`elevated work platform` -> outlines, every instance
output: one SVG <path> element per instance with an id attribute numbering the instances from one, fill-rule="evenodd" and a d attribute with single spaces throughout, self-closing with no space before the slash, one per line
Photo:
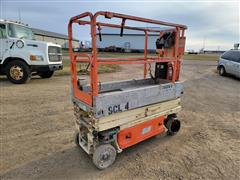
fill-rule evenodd
<path id="1" fill-rule="evenodd" d="M 181 82 L 177 82 L 173 83 L 170 81 L 165 80 L 161 80 L 156 84 L 153 79 L 149 78 L 150 79 L 143 79 L 131 80 L 108 82 L 99 84 L 98 89 L 99 87 L 99 95 L 93 99 L 93 107 L 90 109 L 93 113 L 95 118 L 98 118 L 110 115 L 112 114 L 129 110 L 157 103 L 176 99 L 180 97 L 183 91 L 183 87 Z M 86 93 L 91 92 L 91 85 L 82 85 L 79 79 L 79 88 Z M 84 104 L 82 101 L 80 104 Z"/>

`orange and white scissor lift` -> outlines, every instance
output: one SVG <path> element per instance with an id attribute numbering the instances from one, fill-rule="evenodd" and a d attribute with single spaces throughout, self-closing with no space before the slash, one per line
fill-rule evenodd
<path id="1" fill-rule="evenodd" d="M 165 22 L 110 12 L 101 11 L 94 14 L 87 12 L 71 18 L 68 26 L 69 40 L 69 51 L 71 63 L 72 100 L 74 104 L 74 111 L 77 118 L 76 123 L 77 131 L 75 139 L 77 144 L 87 153 L 93 157 L 93 162 L 97 168 L 102 169 L 109 167 L 115 160 L 116 154 L 122 152 L 122 150 L 146 139 L 166 131 L 167 129 L 167 134 L 172 135 L 178 132 L 180 128 L 180 122 L 177 118 L 176 114 L 181 110 L 180 101 L 180 97 L 183 91 L 182 83 L 179 80 L 181 57 L 184 54 L 185 40 L 184 32 L 187 27 L 183 25 Z M 119 28 L 120 36 L 124 36 L 124 29 L 136 31 L 140 31 L 145 35 L 144 46 L 144 55 L 140 58 L 108 58 L 98 57 L 97 42 L 97 35 L 101 41 L 101 28 L 106 27 Z M 137 64 L 143 64 L 143 78 L 139 79 L 99 83 L 98 76 L 98 67 L 106 64 L 126 64 L 130 65 Z M 92 53 L 74 53 L 72 50 L 72 24 L 85 25 L 89 25 L 92 42 Z M 89 63 L 90 71 L 90 83 L 87 85 L 84 79 L 78 78 L 77 69 L 77 63 Z M 153 58 L 148 56 L 148 33 L 158 33 L 159 37 L 156 41 L 156 54 Z M 129 21 L 133 21 L 152 24 L 161 27 L 169 27 L 162 30 L 155 28 L 132 27 L 125 24 Z M 99 16 L 110 20 L 115 19 L 121 19 L 121 24 L 108 23 L 101 21 L 96 21 Z M 147 64 L 155 64 L 155 71 L 154 75 L 147 76 L 149 69 L 147 69 Z"/>

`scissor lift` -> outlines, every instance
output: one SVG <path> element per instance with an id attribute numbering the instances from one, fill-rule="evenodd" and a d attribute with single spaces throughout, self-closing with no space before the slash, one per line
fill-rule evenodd
<path id="1" fill-rule="evenodd" d="M 179 80 L 181 57 L 184 54 L 185 40 L 184 32 L 187 27 L 183 25 L 132 16 L 110 12 L 101 11 L 94 14 L 87 12 L 71 18 L 68 26 L 69 40 L 69 51 L 71 63 L 71 72 L 72 98 L 74 105 L 75 114 L 77 118 L 76 123 L 77 132 L 75 138 L 77 144 L 87 153 L 93 157 L 93 162 L 97 168 L 102 169 L 109 167 L 115 160 L 116 154 L 121 152 L 122 150 L 146 139 L 166 131 L 167 129 L 167 134 L 172 135 L 178 132 L 180 128 L 180 122 L 175 115 L 181 110 L 180 101 L 180 97 L 183 91 L 182 83 Z M 124 29 L 140 31 L 145 34 L 143 58 L 110 58 L 98 57 L 97 42 L 97 37 L 102 41 L 101 30 L 103 27 L 119 28 L 120 36 L 124 36 Z M 98 66 L 109 64 L 122 64 L 126 65 L 143 64 L 143 78 L 139 79 L 108 82 L 100 83 L 98 79 Z M 72 50 L 72 23 L 81 25 L 90 25 L 90 32 L 92 40 L 92 53 L 74 53 Z M 87 85 L 85 80 L 78 77 L 77 70 L 77 63 L 89 63 L 90 71 L 90 83 Z M 156 54 L 153 58 L 148 56 L 148 33 L 156 33 L 160 35 L 156 42 Z M 162 30 L 154 28 L 147 28 L 127 26 L 126 21 L 133 21 L 153 24 L 161 27 L 164 26 L 169 28 Z M 122 24 L 112 24 L 96 20 L 100 16 L 107 19 L 122 19 Z M 155 64 L 155 71 L 154 76 L 147 67 L 148 64 Z"/>

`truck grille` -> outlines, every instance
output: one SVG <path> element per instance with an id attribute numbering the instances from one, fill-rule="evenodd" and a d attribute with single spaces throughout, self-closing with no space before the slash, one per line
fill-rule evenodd
<path id="1" fill-rule="evenodd" d="M 52 62 L 58 62 L 62 60 L 62 54 L 61 49 L 60 47 L 50 46 L 48 47 L 48 51 L 49 61 Z"/>

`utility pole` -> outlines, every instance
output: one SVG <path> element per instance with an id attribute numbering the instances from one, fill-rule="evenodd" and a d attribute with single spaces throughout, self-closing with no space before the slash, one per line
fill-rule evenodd
<path id="1" fill-rule="evenodd" d="M 18 9 L 18 14 L 19 22 L 21 22 L 21 12 L 19 7 Z"/>
<path id="2" fill-rule="evenodd" d="M 203 50 L 205 50 L 205 41 L 206 37 L 204 35 L 203 40 Z"/>

